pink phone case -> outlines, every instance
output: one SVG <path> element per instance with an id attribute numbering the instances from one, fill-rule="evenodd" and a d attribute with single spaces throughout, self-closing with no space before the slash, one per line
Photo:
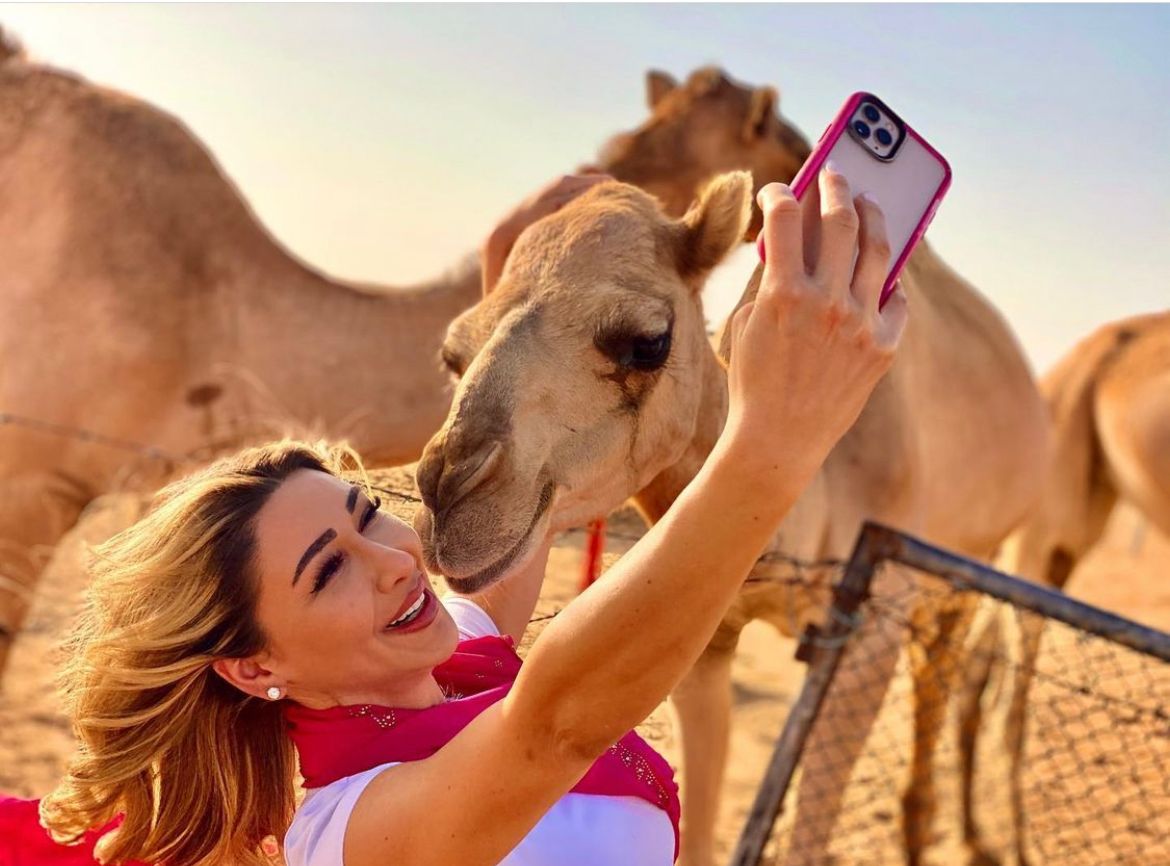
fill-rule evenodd
<path id="1" fill-rule="evenodd" d="M 868 191 L 876 197 L 885 217 L 893 261 L 881 293 L 880 306 L 885 304 L 902 269 L 917 243 L 925 233 L 950 185 L 952 177 L 949 164 L 931 145 L 872 93 L 858 92 L 851 95 L 825 131 L 790 186 L 798 200 L 816 179 L 824 162 L 830 158 L 849 180 L 854 197 Z M 887 130 L 894 140 L 888 147 L 878 141 L 878 128 Z M 870 134 L 864 137 L 853 126 L 859 119 L 870 128 Z M 874 114 L 874 108 L 881 118 L 875 123 L 870 120 Z"/>

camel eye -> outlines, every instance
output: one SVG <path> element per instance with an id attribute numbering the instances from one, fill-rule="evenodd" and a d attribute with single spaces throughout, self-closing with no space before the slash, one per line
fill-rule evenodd
<path id="1" fill-rule="evenodd" d="M 638 338 L 633 341 L 632 354 L 630 365 L 638 369 L 648 370 L 660 368 L 665 362 L 669 354 L 671 346 L 671 333 L 668 331 L 656 336 L 647 338 Z"/>
<path id="2" fill-rule="evenodd" d="M 672 335 L 669 329 L 660 334 L 647 336 L 638 334 L 620 333 L 607 335 L 597 341 L 598 348 L 621 367 L 646 372 L 657 370 L 664 365 L 670 354 Z"/>
<path id="3" fill-rule="evenodd" d="M 441 349 L 441 358 L 442 362 L 449 372 L 456 377 L 461 377 L 463 373 L 462 365 L 458 356 L 445 346 Z"/>

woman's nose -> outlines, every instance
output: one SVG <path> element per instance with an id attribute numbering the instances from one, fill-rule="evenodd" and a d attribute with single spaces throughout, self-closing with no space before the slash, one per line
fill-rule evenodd
<path id="1" fill-rule="evenodd" d="M 393 592 L 400 587 L 403 582 L 414 580 L 421 569 L 413 552 L 400 548 L 378 544 L 370 556 L 373 567 L 378 591 L 384 593 Z"/>

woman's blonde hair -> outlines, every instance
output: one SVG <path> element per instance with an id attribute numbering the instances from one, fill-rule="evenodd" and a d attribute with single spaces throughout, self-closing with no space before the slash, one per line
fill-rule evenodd
<path id="1" fill-rule="evenodd" d="M 61 784 L 40 803 L 41 820 L 57 842 L 72 842 L 124 812 L 125 822 L 102 838 L 95 852 L 104 863 L 136 859 L 179 866 L 267 864 L 261 845 L 270 834 L 282 839 L 294 812 L 295 752 L 286 733 L 279 704 L 245 695 L 210 669 L 214 659 L 248 657 L 265 647 L 266 637 L 255 616 L 257 596 L 255 517 L 286 476 L 304 468 L 367 481 L 358 456 L 345 445 L 287 440 L 238 452 L 160 490 L 144 518 L 93 550 L 92 581 L 81 618 L 66 644 L 68 656 L 60 676 L 61 694 L 80 746 Z"/>

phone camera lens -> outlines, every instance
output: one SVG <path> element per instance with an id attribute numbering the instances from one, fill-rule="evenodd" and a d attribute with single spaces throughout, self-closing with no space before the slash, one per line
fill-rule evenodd
<path id="1" fill-rule="evenodd" d="M 863 113 L 866 119 L 871 123 L 876 123 L 880 118 L 880 114 L 876 107 L 866 104 L 863 109 Z"/>
<path id="2" fill-rule="evenodd" d="M 869 125 L 860 119 L 853 122 L 853 128 L 861 138 L 868 138 L 871 132 Z"/>
<path id="3" fill-rule="evenodd" d="M 876 140 L 883 146 L 888 146 L 892 143 L 893 139 L 892 135 L 885 129 L 878 129 L 875 134 Z"/>

